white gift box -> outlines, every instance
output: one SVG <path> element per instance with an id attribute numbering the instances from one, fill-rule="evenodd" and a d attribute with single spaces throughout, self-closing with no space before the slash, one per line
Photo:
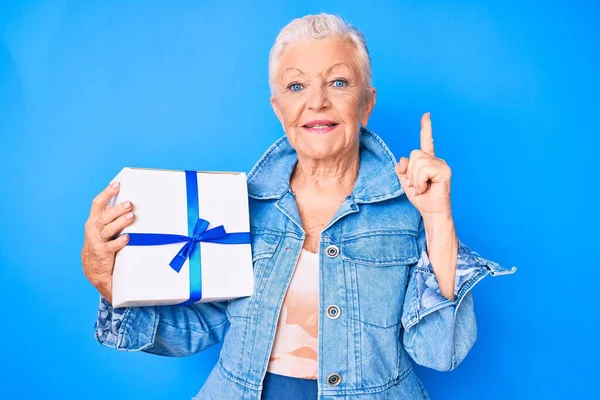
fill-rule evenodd
<path id="1" fill-rule="evenodd" d="M 112 307 L 125 307 L 180 304 L 190 299 L 190 257 L 186 259 L 180 271 L 176 272 L 169 264 L 186 243 L 178 243 L 144 246 L 127 245 L 116 254 L 113 276 Z M 112 180 L 120 182 L 120 191 L 112 201 L 113 206 L 126 200 L 131 201 L 134 207 L 135 220 L 122 233 L 169 234 L 189 236 L 188 217 L 188 197 L 185 171 L 136 168 L 126 167 Z M 194 244 L 199 246 L 201 273 L 195 272 L 201 276 L 201 303 L 239 298 L 252 295 L 254 283 L 251 248 L 250 243 L 238 244 L 213 243 L 200 241 Z M 222 225 L 227 233 L 244 232 L 249 233 L 249 216 L 246 174 L 233 172 L 196 172 L 199 217 L 209 222 L 208 229 Z M 197 246 L 194 250 L 197 258 L 198 250 Z"/>

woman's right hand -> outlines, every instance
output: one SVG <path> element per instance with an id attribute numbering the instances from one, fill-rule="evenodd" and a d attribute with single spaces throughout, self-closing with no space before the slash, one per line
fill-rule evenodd
<path id="1" fill-rule="evenodd" d="M 119 192 L 119 185 L 116 181 L 105 189 L 93 200 L 90 213 L 85 225 L 84 244 L 81 255 L 83 270 L 86 277 L 99 292 L 105 298 L 112 304 L 112 277 L 116 252 L 126 246 L 129 240 L 129 236 L 125 234 L 115 237 L 120 232 L 134 221 L 133 206 L 129 201 L 122 202 L 113 207 L 108 206 L 108 202 Z"/>

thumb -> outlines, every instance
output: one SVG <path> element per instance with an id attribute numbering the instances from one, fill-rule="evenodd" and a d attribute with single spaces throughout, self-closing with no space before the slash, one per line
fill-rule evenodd
<path id="1" fill-rule="evenodd" d="M 395 168 L 396 172 L 400 178 L 405 178 L 405 176 L 408 166 L 409 163 L 409 159 L 402 157 L 401 157 L 399 161 L 396 165 Z"/>
<path id="2" fill-rule="evenodd" d="M 408 185 L 408 179 L 406 175 L 409 162 L 409 159 L 402 157 L 401 157 L 399 161 L 396 165 L 395 169 L 401 185 L 403 187 L 407 187 Z"/>

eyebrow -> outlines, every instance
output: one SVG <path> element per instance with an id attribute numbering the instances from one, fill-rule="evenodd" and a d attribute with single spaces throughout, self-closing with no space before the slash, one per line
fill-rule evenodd
<path id="1" fill-rule="evenodd" d="M 295 67 L 288 67 L 281 75 L 282 77 L 290 71 L 295 70 L 301 74 L 301 75 L 305 75 L 304 72 L 299 69 Z"/>
<path id="2" fill-rule="evenodd" d="M 347 68 L 352 72 L 352 68 L 347 64 L 343 62 L 342 62 L 334 64 L 325 70 L 325 74 L 329 73 L 334 69 L 341 66 L 345 66 Z M 296 70 L 300 75 L 304 76 L 305 74 L 303 71 L 296 67 L 288 67 L 281 75 L 282 79 L 289 71 Z"/>
<path id="3" fill-rule="evenodd" d="M 343 62 L 341 62 L 336 64 L 335 64 L 328 68 L 325 72 L 326 74 L 331 72 L 334 68 L 341 66 L 345 66 L 351 71 L 352 71 L 352 67 L 351 69 L 350 66 Z"/>

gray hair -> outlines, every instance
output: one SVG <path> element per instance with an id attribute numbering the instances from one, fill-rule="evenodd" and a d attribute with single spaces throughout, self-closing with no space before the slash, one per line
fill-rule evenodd
<path id="1" fill-rule="evenodd" d="M 301 18 L 294 19 L 283 28 L 278 35 L 273 46 L 270 50 L 268 68 L 271 95 L 275 94 L 274 85 L 274 81 L 277 67 L 277 63 L 281 55 L 289 45 L 304 39 L 323 39 L 333 37 L 345 39 L 349 41 L 354 47 L 356 51 L 356 59 L 361 68 L 363 83 L 365 90 L 371 87 L 371 62 L 369 53 L 364 35 L 359 30 L 336 15 L 322 13 L 318 15 L 308 15 Z"/>

